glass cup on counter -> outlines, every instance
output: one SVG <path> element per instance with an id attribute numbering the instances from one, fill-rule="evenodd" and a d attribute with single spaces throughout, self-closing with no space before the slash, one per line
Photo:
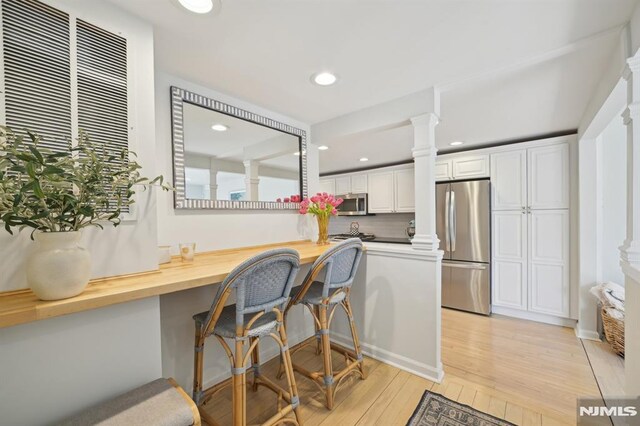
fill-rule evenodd
<path id="1" fill-rule="evenodd" d="M 183 262 L 191 262 L 194 260 L 195 254 L 196 244 L 194 243 L 180 243 L 179 245 L 181 258 Z"/>

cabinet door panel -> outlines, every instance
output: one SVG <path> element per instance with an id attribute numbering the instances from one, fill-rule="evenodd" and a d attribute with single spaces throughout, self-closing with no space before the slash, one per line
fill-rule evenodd
<path id="1" fill-rule="evenodd" d="M 367 182 L 367 174 L 360 174 L 358 175 L 351 175 L 351 193 L 368 193 Z"/>
<path id="2" fill-rule="evenodd" d="M 415 184 L 414 169 L 407 169 L 405 170 L 399 170 L 394 172 L 395 176 L 395 212 L 415 212 Z"/>
<path id="3" fill-rule="evenodd" d="M 534 148 L 528 149 L 528 166 L 529 172 L 528 183 L 528 206 L 533 209 L 560 209 L 569 208 L 569 148 L 568 144 L 563 144 L 544 147 Z"/>
<path id="4" fill-rule="evenodd" d="M 453 159 L 453 175 L 454 179 L 475 178 L 485 177 L 489 176 L 489 155 L 477 155 L 475 156 L 470 156 Z"/>
<path id="5" fill-rule="evenodd" d="M 369 196 L 368 203 L 368 210 L 372 213 L 389 213 L 393 212 L 394 206 L 394 173 L 391 171 L 387 172 L 370 173 L 368 176 L 368 192 Z"/>
<path id="6" fill-rule="evenodd" d="M 527 164 L 526 160 L 527 156 L 525 150 L 517 150 L 508 152 L 493 154 L 491 156 L 492 207 L 493 211 L 506 210 L 520 210 L 527 205 L 527 199 L 526 195 L 527 187 Z"/>
<path id="7" fill-rule="evenodd" d="M 338 194 L 347 194 L 352 192 L 351 189 L 351 180 L 350 176 L 343 176 L 339 177 L 336 177 L 335 182 L 335 193 Z"/>
<path id="8" fill-rule="evenodd" d="M 541 313 L 567 317 L 569 313 L 570 286 L 569 279 L 569 210 L 541 210 L 532 212 L 529 217 L 529 310 Z"/>
<path id="9" fill-rule="evenodd" d="M 321 179 L 319 182 L 319 192 L 326 192 L 330 194 L 334 194 L 336 193 L 335 188 L 335 179 L 331 178 L 332 179 Z"/>
<path id="10" fill-rule="evenodd" d="M 506 211 L 493 213 L 493 275 L 492 279 L 493 285 L 493 305 L 526 310 L 527 306 L 527 215 L 519 211 Z"/>
<path id="11" fill-rule="evenodd" d="M 453 179 L 452 168 L 452 160 L 443 160 L 441 161 L 436 161 L 435 170 L 435 177 L 436 181 L 445 181 Z"/>

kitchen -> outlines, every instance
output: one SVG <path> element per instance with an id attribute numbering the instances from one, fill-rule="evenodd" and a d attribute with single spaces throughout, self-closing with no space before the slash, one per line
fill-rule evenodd
<path id="1" fill-rule="evenodd" d="M 637 128 L 640 76 L 640 11 L 636 0 L 622 0 L 616 9 L 598 0 L 536 1 L 507 6 L 498 2 L 370 2 L 272 2 L 212 0 L 1 0 L 0 115 L 4 126 L 0 139 L 0 217 L 7 232 L 0 234 L 0 423 L 37 426 L 116 412 L 139 416 L 119 423 L 158 424 L 151 412 L 176 424 L 419 424 L 432 417 L 463 416 L 488 424 L 576 424 L 579 404 L 588 396 L 600 407 L 611 397 L 638 394 L 640 363 L 636 296 L 639 234 Z M 588 290 L 607 280 L 627 284 L 627 321 L 609 315 Z M 172 397 L 172 403 L 155 403 L 145 392 Z M 133 395 L 140 403 L 117 405 Z M 616 339 L 602 338 L 614 326 Z"/>

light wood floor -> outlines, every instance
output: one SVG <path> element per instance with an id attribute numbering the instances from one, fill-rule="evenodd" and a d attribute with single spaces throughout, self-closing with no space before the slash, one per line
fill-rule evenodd
<path id="1" fill-rule="evenodd" d="M 584 347 L 594 372 L 597 381 L 605 401 L 625 395 L 624 387 L 625 383 L 624 370 L 624 359 L 617 355 L 608 343 L 588 340 L 583 340 Z"/>
<path id="2" fill-rule="evenodd" d="M 346 380 L 337 393 L 334 410 L 328 412 L 323 405 L 323 397 L 318 388 L 306 378 L 296 375 L 301 401 L 304 424 L 330 426 L 405 425 L 424 392 L 428 389 L 475 408 L 520 425 L 572 425 L 576 423 L 576 398 L 580 396 L 599 396 L 599 390 L 581 343 L 570 329 L 496 316 L 490 318 L 443 309 L 442 353 L 446 376 L 442 384 L 437 384 L 369 358 L 366 362 L 368 377 L 363 381 L 354 376 Z M 249 424 L 256 424 L 267 419 L 275 412 L 276 398 L 272 392 L 261 388 L 257 392 L 247 391 Z M 224 390 L 206 405 L 207 411 L 219 420 L 222 425 L 230 424 L 230 392 Z M 295 361 L 311 369 L 320 369 L 321 361 L 311 345 L 295 354 Z M 264 374 L 274 377 L 278 362 L 273 359 L 263 367 Z M 334 363 L 339 369 L 343 360 L 334 354 Z"/>

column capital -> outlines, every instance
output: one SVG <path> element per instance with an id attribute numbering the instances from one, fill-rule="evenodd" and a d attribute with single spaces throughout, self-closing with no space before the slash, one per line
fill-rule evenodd
<path id="1" fill-rule="evenodd" d="M 439 116 L 433 112 L 429 112 L 410 118 L 411 123 L 414 127 L 427 125 L 430 126 L 436 126 L 439 122 Z"/>
<path id="2" fill-rule="evenodd" d="M 429 157 L 433 156 L 434 158 L 437 154 L 438 150 L 435 146 L 426 145 L 428 146 L 424 146 L 416 147 L 412 148 L 412 155 L 414 159 L 422 157 Z"/>
<path id="3" fill-rule="evenodd" d="M 627 59 L 626 64 L 625 70 L 623 72 L 623 76 L 624 76 L 626 80 L 631 73 L 640 72 L 640 56 L 635 56 Z"/>

